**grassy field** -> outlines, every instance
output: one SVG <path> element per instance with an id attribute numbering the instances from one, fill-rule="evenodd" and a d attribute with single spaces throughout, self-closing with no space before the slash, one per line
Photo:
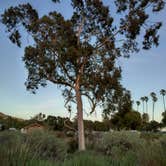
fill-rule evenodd
<path id="1" fill-rule="evenodd" d="M 106 133 L 102 133 L 99 138 L 95 135 L 90 134 L 86 136 L 87 147 L 87 151 L 83 152 L 77 152 L 77 144 L 75 138 L 57 138 L 56 134 L 51 132 L 40 132 L 36 131 L 28 135 L 25 135 L 18 132 L 6 131 L 0 133 L 0 156 L 1 166 L 86 166 L 139 166 L 137 165 L 146 166 L 166 166 L 166 135 L 162 134 L 154 133 L 139 133 L 135 132 L 125 131 Z"/>

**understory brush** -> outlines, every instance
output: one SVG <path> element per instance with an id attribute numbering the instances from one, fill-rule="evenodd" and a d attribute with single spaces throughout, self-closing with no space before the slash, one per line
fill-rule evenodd
<path id="1" fill-rule="evenodd" d="M 70 140 L 66 141 L 66 139 L 58 138 L 55 133 L 49 132 L 35 131 L 29 134 L 22 134 L 18 132 L 12 131 L 4 131 L 0 133 L 0 156 L 1 166 L 86 166 L 139 166 L 137 165 L 146 166 L 166 166 L 166 135 L 161 135 L 153 140 L 149 135 L 146 138 L 141 136 L 139 132 L 121 131 L 117 131 L 104 133 L 100 133 L 100 137 L 98 138 L 92 134 L 89 138 L 92 141 L 87 141 L 88 151 L 82 152 L 77 152 L 76 149 L 77 145 L 74 139 L 74 143 Z"/>

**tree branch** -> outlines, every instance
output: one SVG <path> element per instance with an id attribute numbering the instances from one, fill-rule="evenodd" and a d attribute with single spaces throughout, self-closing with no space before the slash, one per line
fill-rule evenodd
<path id="1" fill-rule="evenodd" d="M 50 77 L 47 78 L 47 79 L 55 84 L 67 86 L 73 88 L 74 88 L 73 85 L 72 85 L 69 83 L 62 80 L 56 80 Z"/>
<path id="2" fill-rule="evenodd" d="M 79 46 L 80 42 L 80 37 L 83 27 L 85 21 L 85 17 L 84 16 L 79 27 L 77 34 L 77 43 Z"/>

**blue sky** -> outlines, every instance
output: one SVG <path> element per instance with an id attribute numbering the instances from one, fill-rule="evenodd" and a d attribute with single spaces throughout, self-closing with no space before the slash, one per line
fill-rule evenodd
<path id="1" fill-rule="evenodd" d="M 26 89 L 24 85 L 27 75 L 24 65 L 21 59 L 24 53 L 24 49 L 22 47 L 21 49 L 12 44 L 7 37 L 4 26 L 0 23 L 0 31 L 1 29 L 0 38 L 0 112 L 24 118 L 29 118 L 34 115 L 40 112 L 57 116 L 68 116 L 66 109 L 64 107 L 64 103 L 61 94 L 60 90 L 56 88 L 56 86 L 52 84 L 48 84 L 47 88 L 40 88 L 40 89 L 35 96 L 26 91 Z M 158 101 L 156 104 L 156 120 L 160 121 L 161 117 L 161 113 L 163 110 L 162 99 L 159 93 L 160 89 L 165 88 L 166 90 L 166 78 L 165 74 L 166 70 L 166 48 L 165 44 L 166 34 L 166 22 L 165 18 L 166 14 L 166 8 L 161 13 L 161 14 L 153 16 L 151 20 L 163 21 L 163 26 L 160 32 L 160 43 L 159 47 L 151 49 L 150 51 L 142 51 L 137 54 L 131 55 L 130 59 L 119 59 L 117 63 L 122 66 L 123 71 L 122 74 L 122 83 L 127 89 L 131 90 L 133 99 L 138 100 L 142 96 L 148 95 L 153 91 L 157 93 L 158 97 Z M 38 10 L 40 15 L 46 14 L 50 11 L 57 10 L 63 13 L 66 18 L 70 16 L 71 12 L 69 3 L 65 0 L 63 5 L 56 5 L 49 0 L 45 1 L 37 0 L 0 0 L 0 14 L 3 13 L 4 9 L 9 7 L 14 6 L 20 3 L 24 3 L 28 2 L 32 4 L 34 8 Z M 150 98 L 149 101 L 149 112 L 151 113 L 152 108 L 151 107 L 152 103 Z M 100 119 L 100 113 L 98 110 L 98 114 L 97 118 Z M 105 0 L 106 5 L 111 1 Z M 95 119 L 94 115 L 90 118 Z M 25 39 L 28 37 L 24 35 Z M 135 104 L 133 108 L 136 108 Z M 140 106 L 140 110 L 142 109 Z"/>

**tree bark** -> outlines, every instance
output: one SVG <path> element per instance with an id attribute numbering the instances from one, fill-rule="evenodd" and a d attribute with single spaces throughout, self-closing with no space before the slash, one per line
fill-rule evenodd
<path id="1" fill-rule="evenodd" d="M 75 89 L 76 94 L 77 110 L 77 116 L 78 132 L 78 139 L 79 151 L 84 151 L 85 149 L 85 139 L 84 130 L 83 115 L 83 107 L 81 95 L 80 90 L 79 77 L 76 82 Z"/>
<path id="2" fill-rule="evenodd" d="M 164 112 L 166 112 L 165 101 L 164 94 L 163 97 L 163 102 L 164 108 Z"/>
<path id="3" fill-rule="evenodd" d="M 155 106 L 153 101 L 153 107 L 152 118 L 153 122 L 154 120 L 154 106 Z"/>
<path id="4" fill-rule="evenodd" d="M 146 112 L 148 115 L 148 103 L 146 101 Z"/>

